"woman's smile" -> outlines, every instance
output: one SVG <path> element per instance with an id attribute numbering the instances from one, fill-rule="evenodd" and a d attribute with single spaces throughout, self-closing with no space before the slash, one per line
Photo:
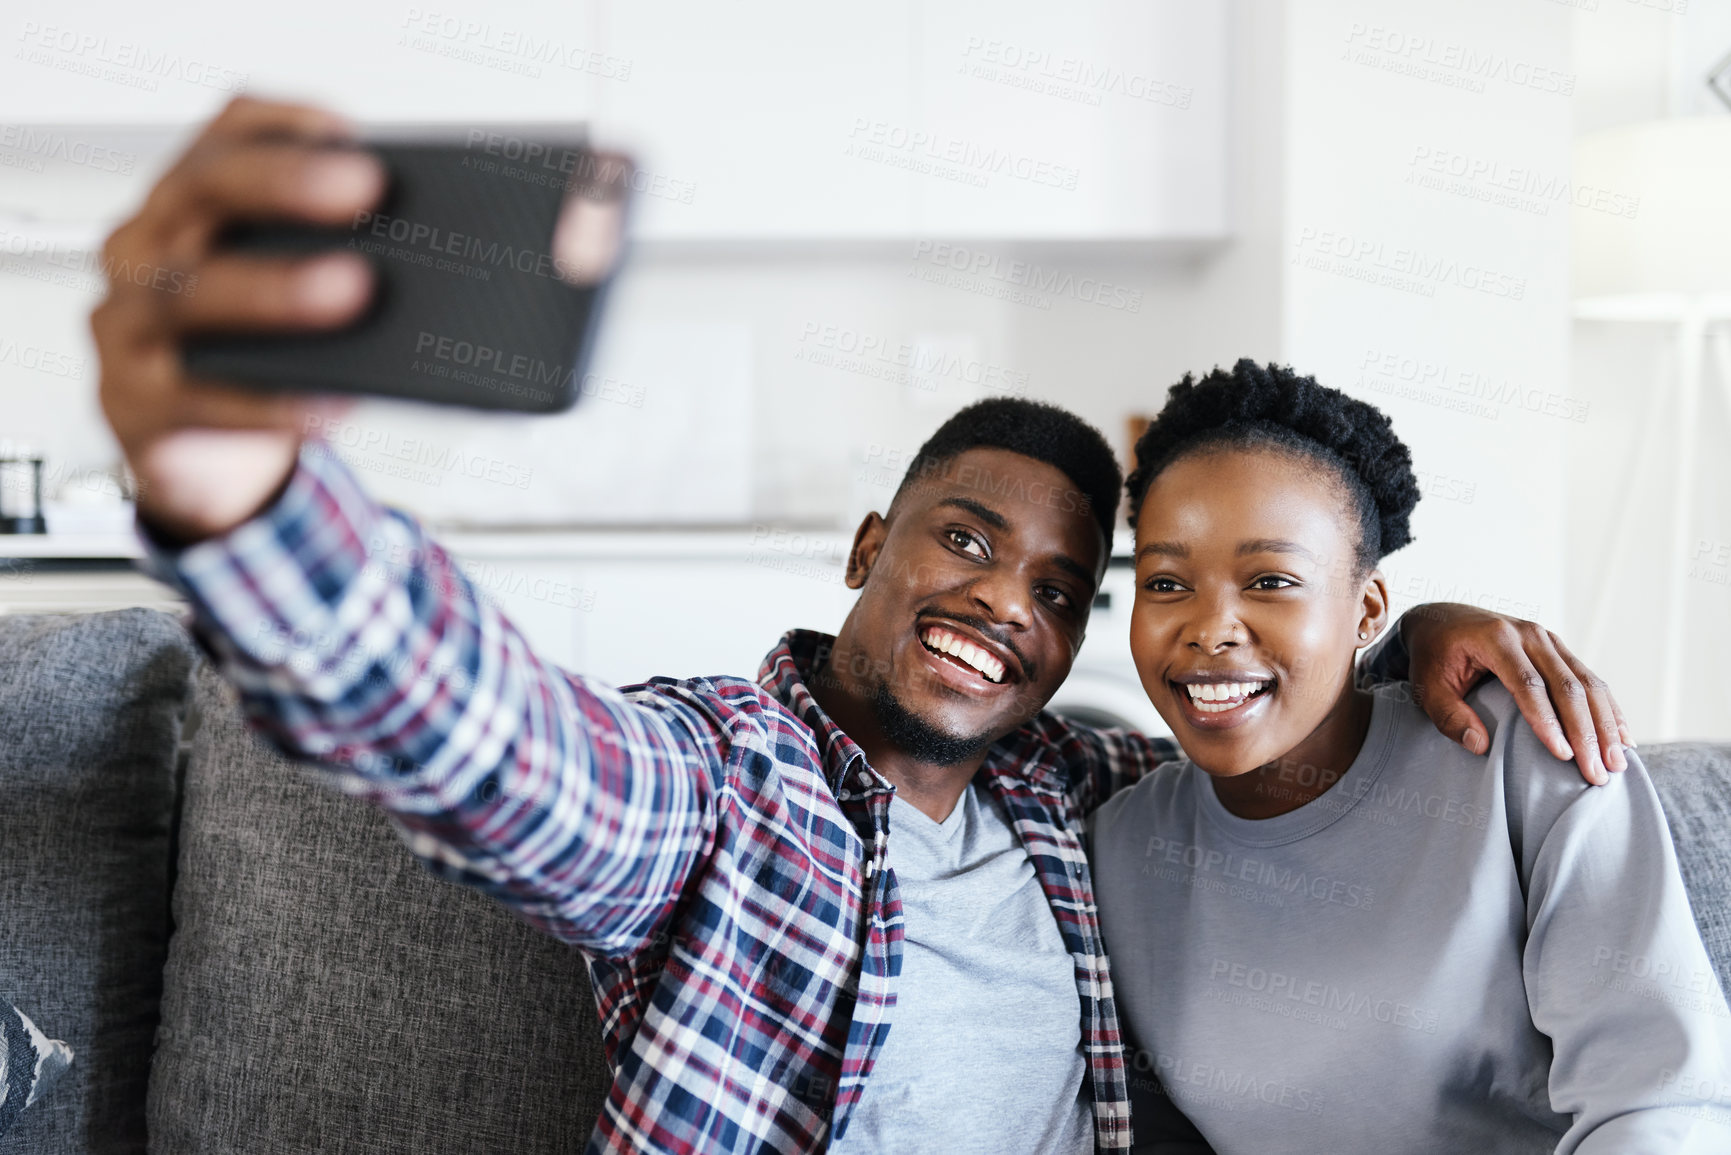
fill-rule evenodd
<path id="1" fill-rule="evenodd" d="M 1242 726 L 1265 716 L 1278 689 L 1278 681 L 1273 675 L 1247 671 L 1193 671 L 1172 676 L 1168 684 L 1178 704 L 1180 713 L 1190 725 L 1203 729 L 1220 730 Z"/>

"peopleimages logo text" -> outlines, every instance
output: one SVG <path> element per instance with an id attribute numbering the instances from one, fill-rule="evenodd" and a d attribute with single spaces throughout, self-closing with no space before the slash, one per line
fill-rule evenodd
<path id="1" fill-rule="evenodd" d="M 171 51 L 162 50 L 98 33 L 26 20 L 18 37 L 28 49 L 60 54 L 63 58 L 93 67 L 105 65 L 134 72 L 145 78 L 164 78 L 230 93 L 243 93 L 248 87 L 248 74 Z"/>
<path id="2" fill-rule="evenodd" d="M 477 343 L 438 335 L 422 330 L 417 336 L 414 352 L 483 372 L 491 372 L 540 384 L 559 383 L 570 375 L 563 365 L 549 365 L 543 360 Z"/>
<path id="3" fill-rule="evenodd" d="M 968 278 L 981 278 L 1055 297 L 1067 297 L 1079 302 L 1134 313 L 1139 311 L 1144 293 L 1140 290 L 1024 260 L 1006 258 L 998 253 L 941 242 L 922 240 L 915 242 L 913 262 L 952 272 Z"/>
<path id="4" fill-rule="evenodd" d="M 1354 276 L 1353 270 L 1384 274 L 1400 282 L 1425 287 L 1447 285 L 1514 301 L 1523 300 L 1527 283 L 1525 279 L 1475 263 L 1429 254 L 1412 247 L 1386 245 L 1382 241 L 1338 231 L 1304 226 L 1299 231 L 1297 242 L 1297 259 L 1314 258 L 1339 262 L 1328 270 Z"/>
<path id="5" fill-rule="evenodd" d="M 418 221 L 362 210 L 355 214 L 351 226 L 353 230 L 430 254 L 454 257 L 500 268 L 509 268 L 521 273 L 551 278 L 566 278 L 571 271 L 566 263 L 549 253 L 489 240 Z M 351 248 L 357 244 L 351 237 Z"/>
<path id="6" fill-rule="evenodd" d="M 1421 79 L 1453 78 L 1474 91 L 1483 91 L 1484 81 L 1498 81 L 1552 95 L 1573 96 L 1576 80 L 1574 75 L 1507 55 L 1396 28 L 1360 22 L 1349 23 L 1346 36 L 1348 58 L 1357 63 L 1372 64 L 1398 72 L 1405 71 Z M 1361 59 L 1353 50 L 1369 55 Z"/>
<path id="7" fill-rule="evenodd" d="M 1182 110 L 1190 107 L 1195 91 L 1189 86 L 1160 79 L 1155 76 L 1000 40 L 970 36 L 961 55 L 973 64 L 990 66 L 990 71 L 972 73 L 980 77 L 1035 91 L 1069 96 L 1073 93 L 1088 98 L 1086 103 L 1099 104 L 1102 92 Z"/>
<path id="8" fill-rule="evenodd" d="M 62 132 L 45 130 L 26 125 L 0 124 L 0 150 L 34 159 L 56 161 L 122 175 L 131 174 L 136 162 L 136 155 L 66 135 Z"/>
<path id="9" fill-rule="evenodd" d="M 410 6 L 400 24 L 408 34 L 426 38 L 430 44 L 483 50 L 527 64 L 556 66 L 622 82 L 629 80 L 633 63 L 629 58 L 618 57 L 532 31 Z"/>
<path id="10" fill-rule="evenodd" d="M 1493 159 L 1418 144 L 1409 161 L 1408 181 L 1443 191 L 1466 191 L 1477 188 L 1487 193 L 1507 193 L 1509 207 L 1524 207 L 1521 197 L 1543 211 L 1548 204 L 1565 204 L 1632 220 L 1638 213 L 1640 198 L 1589 184 L 1577 184 L 1568 178 L 1542 172 L 1530 166 L 1512 166 Z M 1441 181 L 1446 177 L 1461 182 L 1467 189 L 1459 190 Z"/>
<path id="11" fill-rule="evenodd" d="M 1067 191 L 1076 190 L 1079 174 L 1077 168 L 1038 158 L 997 145 L 990 145 L 865 117 L 856 117 L 850 134 L 849 153 L 862 159 L 886 161 L 895 154 L 955 166 L 958 171 L 983 178 L 998 175 Z"/>

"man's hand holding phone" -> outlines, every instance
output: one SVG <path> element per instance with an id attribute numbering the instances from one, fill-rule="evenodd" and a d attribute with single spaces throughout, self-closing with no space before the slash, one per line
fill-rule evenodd
<path id="1" fill-rule="evenodd" d="M 377 205 L 387 186 L 381 164 L 365 153 L 317 147 L 353 137 L 354 128 L 340 117 L 318 109 L 240 97 L 231 102 L 156 185 L 139 213 L 112 233 L 103 250 L 109 293 L 91 317 L 101 365 L 100 403 L 138 482 L 138 513 L 152 532 L 184 545 L 230 531 L 268 506 L 290 478 L 309 418 L 339 413 L 353 401 L 296 394 L 269 394 L 189 379 L 182 365 L 182 341 L 190 333 L 328 330 L 350 323 L 366 309 L 373 287 L 373 272 L 359 255 L 340 253 L 295 259 L 244 257 L 217 250 L 224 228 L 237 220 L 278 219 L 341 227 Z"/>

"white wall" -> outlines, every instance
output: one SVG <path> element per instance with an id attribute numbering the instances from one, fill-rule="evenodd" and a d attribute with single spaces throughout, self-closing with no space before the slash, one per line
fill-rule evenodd
<path id="1" fill-rule="evenodd" d="M 1566 558 L 1570 577 L 1568 612 L 1584 657 L 1611 679 L 1639 734 L 1662 736 L 1661 673 L 1666 667 L 1664 618 L 1674 572 L 1681 571 L 1685 622 L 1681 695 L 1676 709 L 1679 737 L 1731 740 L 1731 684 L 1721 658 L 1731 647 L 1731 454 L 1731 366 L 1705 350 L 1705 390 L 1694 427 L 1696 470 L 1689 484 L 1694 501 L 1682 557 L 1672 546 L 1680 440 L 1674 388 L 1679 364 L 1676 330 L 1670 325 L 1579 321 L 1573 327 L 1572 391 L 1591 407 L 1591 421 L 1572 429 L 1567 454 Z M 1676 116 L 1731 115 L 1705 84 L 1705 75 L 1731 53 L 1731 3 L 1726 0 L 1663 0 L 1649 4 L 1602 1 L 1573 15 L 1573 41 L 1579 81 L 1575 135 Z M 1656 454 L 1644 476 L 1633 473 L 1637 448 L 1651 423 Z M 1639 196 L 1645 174 L 1630 174 L 1618 193 Z M 1630 503 L 1626 539 L 1614 541 L 1623 503 Z M 1603 590 L 1606 626 L 1596 639 L 1593 622 Z"/>
<path id="2" fill-rule="evenodd" d="M 1455 155 L 1567 174 L 1569 97 L 1510 82 L 1512 74 L 1557 87 L 1569 69 L 1567 11 L 1546 4 L 1438 4 L 1404 0 L 1315 0 L 1289 9 L 1284 353 L 1297 366 L 1382 408 L 1411 449 L 1426 494 L 1414 516 L 1415 542 L 1383 565 L 1399 607 L 1430 599 L 1474 602 L 1565 628 L 1560 508 L 1563 422 L 1498 399 L 1507 395 L 1563 395 L 1567 389 L 1567 215 L 1556 205 L 1531 213 L 1476 199 L 1477 187 L 1424 188 L 1431 159 Z"/>

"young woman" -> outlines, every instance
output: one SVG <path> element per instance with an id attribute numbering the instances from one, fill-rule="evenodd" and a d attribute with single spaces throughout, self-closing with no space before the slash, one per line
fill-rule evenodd
<path id="1" fill-rule="evenodd" d="M 1407 450 L 1378 410 L 1282 368 L 1245 362 L 1182 382 L 1137 447 L 1138 466 L 1129 481 L 1138 588 L 1131 647 L 1142 682 L 1188 759 L 1109 801 L 1095 819 L 1092 868 L 1134 1087 L 1139 1142 L 1161 1127 L 1155 1116 L 1176 1106 L 1219 1153 L 1731 1152 L 1731 1018 L 1693 920 L 1657 796 L 1637 757 L 1604 787 L 1588 787 L 1536 739 L 1501 686 L 1489 682 L 1468 697 L 1493 733 L 1488 753 L 1474 757 L 1439 734 L 1402 683 L 1367 693 L 1354 685 L 1354 658 L 1391 620 L 1381 557 L 1409 542 L 1408 517 L 1420 497 Z"/>

